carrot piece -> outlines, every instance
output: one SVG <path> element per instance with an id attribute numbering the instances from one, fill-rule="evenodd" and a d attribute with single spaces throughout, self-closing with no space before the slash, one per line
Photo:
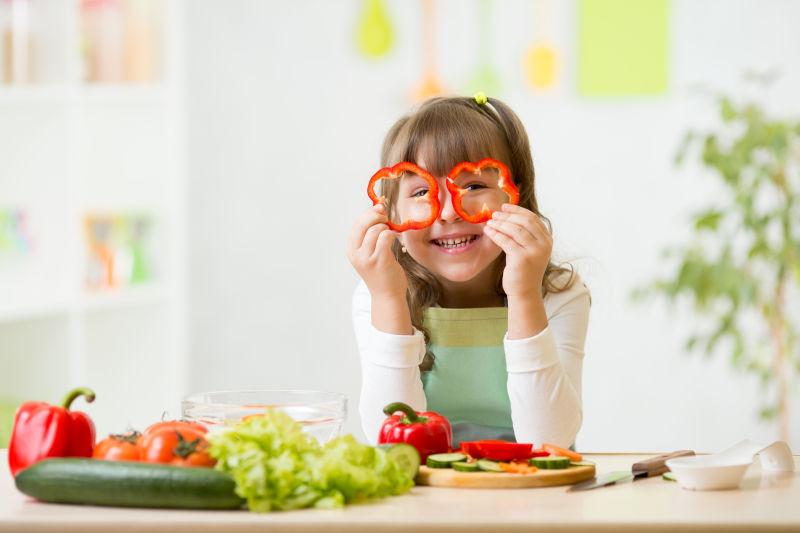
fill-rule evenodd
<path id="1" fill-rule="evenodd" d="M 562 448 L 552 444 L 543 444 L 542 448 L 547 451 L 554 455 L 566 457 L 573 461 L 582 461 L 582 455 L 567 449 Z"/>

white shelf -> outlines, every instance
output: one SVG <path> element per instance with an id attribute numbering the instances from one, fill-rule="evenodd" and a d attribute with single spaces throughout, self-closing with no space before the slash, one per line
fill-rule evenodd
<path id="1" fill-rule="evenodd" d="M 134 286 L 118 288 L 89 290 L 80 298 L 79 309 L 92 312 L 122 309 L 145 305 L 164 303 L 168 301 L 168 293 L 165 286 L 159 283 L 151 283 Z"/>
<path id="2" fill-rule="evenodd" d="M 0 390 L 22 401 L 49 391 L 59 396 L 73 386 L 86 385 L 103 392 L 103 400 L 85 408 L 97 422 L 98 439 L 116 428 L 118 420 L 156 420 L 162 410 L 174 410 L 186 388 L 185 289 L 185 120 L 182 99 L 183 0 L 156 1 L 161 30 L 159 68 L 160 81 L 149 83 L 84 83 L 81 79 L 80 1 L 49 0 L 30 4 L 52 11 L 31 13 L 49 20 L 48 31 L 35 34 L 50 53 L 46 77 L 51 83 L 0 86 L 0 143 L 3 152 L 0 167 L 0 208 L 24 210 L 34 250 L 29 255 L 0 269 L 0 361 L 10 361 L 15 372 L 4 377 L 0 370 Z M 84 216 L 98 213 L 130 215 L 146 214 L 152 217 L 152 241 L 147 239 L 145 249 L 153 281 L 110 289 L 86 290 L 87 255 Z M 157 364 L 164 370 L 155 377 L 136 374 Z M 146 395 L 146 403 L 136 401 L 137 395 Z"/>

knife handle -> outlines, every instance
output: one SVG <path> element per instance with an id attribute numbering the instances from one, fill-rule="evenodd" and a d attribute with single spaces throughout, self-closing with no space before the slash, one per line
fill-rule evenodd
<path id="1" fill-rule="evenodd" d="M 666 460 L 678 457 L 695 455 L 695 452 L 691 450 L 680 450 L 673 452 L 653 457 L 647 459 L 636 463 L 632 465 L 632 472 L 636 475 L 642 475 L 646 473 L 647 477 L 658 476 L 670 470 L 665 464 Z"/>

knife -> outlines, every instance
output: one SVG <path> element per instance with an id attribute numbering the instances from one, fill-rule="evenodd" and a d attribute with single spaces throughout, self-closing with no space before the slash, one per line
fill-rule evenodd
<path id="1" fill-rule="evenodd" d="M 571 486 L 568 490 L 569 492 L 589 490 L 612 485 L 619 482 L 634 481 L 640 479 L 660 475 L 670 470 L 664 463 L 669 459 L 677 457 L 696 455 L 693 450 L 680 450 L 671 453 L 655 456 L 633 464 L 630 472 L 626 471 L 617 471 L 606 473 L 591 479 Z"/>

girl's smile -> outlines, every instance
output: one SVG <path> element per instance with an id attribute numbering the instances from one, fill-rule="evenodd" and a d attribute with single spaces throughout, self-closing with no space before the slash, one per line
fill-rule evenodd
<path id="1" fill-rule="evenodd" d="M 476 246 L 478 240 L 482 238 L 482 235 L 476 234 L 452 233 L 429 240 L 430 243 L 437 248 L 440 252 L 453 255 L 465 253 Z"/>

